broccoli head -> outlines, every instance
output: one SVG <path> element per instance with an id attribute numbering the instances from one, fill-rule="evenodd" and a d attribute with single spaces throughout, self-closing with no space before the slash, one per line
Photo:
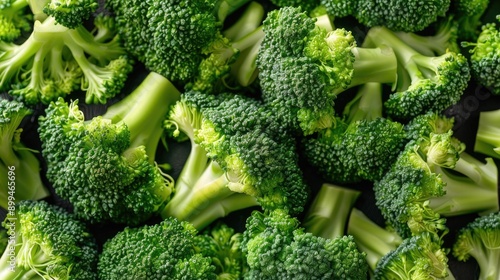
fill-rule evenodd
<path id="1" fill-rule="evenodd" d="M 5 280 L 16 279 L 31 279 L 35 278 L 48 279 L 86 279 L 91 280 L 97 278 L 97 265 L 98 257 L 97 244 L 84 223 L 76 219 L 74 215 L 59 207 L 43 201 L 33 201 L 25 200 L 16 204 L 16 209 L 8 214 L 2 225 L 8 232 L 9 237 L 16 237 L 10 241 L 0 260 L 0 277 Z M 11 255 L 15 255 L 15 263 L 11 264 Z"/>
<path id="2" fill-rule="evenodd" d="M 498 212 L 476 218 L 471 222 L 470 222 L 457 233 L 455 243 L 453 244 L 452 253 L 459 261 L 466 261 L 471 257 L 477 261 L 480 270 L 478 279 L 484 280 L 487 279 L 498 279 L 499 275 L 498 269 L 496 269 L 500 255 L 500 213 Z"/>
<path id="3" fill-rule="evenodd" d="M 0 40 L 6 42 L 11 42 L 18 38 L 24 32 L 28 32 L 31 30 L 33 22 L 33 16 L 30 11 L 28 5 L 30 1 L 24 0 L 2 0 L 0 3 Z"/>
<path id="4" fill-rule="evenodd" d="M 71 29 L 75 28 L 81 25 L 95 12 L 99 5 L 97 0 L 44 0 L 48 3 L 44 6 L 42 11 L 46 14 L 55 18 L 57 23 Z"/>
<path id="5" fill-rule="evenodd" d="M 40 172 L 41 166 L 39 159 L 36 154 L 37 152 L 24 145 L 21 140 L 22 126 L 23 122 L 33 111 L 20 102 L 14 100 L 0 99 L 0 171 L 3 175 L 0 180 L 2 187 L 2 192 L 0 192 L 0 207 L 8 210 L 14 207 L 15 201 L 28 200 L 38 200 L 49 196 L 50 192 L 42 180 Z M 9 197 L 16 198 L 13 202 Z"/>
<path id="6" fill-rule="evenodd" d="M 472 42 L 462 42 L 462 46 L 467 47 L 473 47 L 470 50 L 471 55 L 470 60 L 472 73 L 478 83 L 490 89 L 495 94 L 500 94 L 500 66 L 499 68 L 500 60 L 500 30 L 496 23 L 492 22 L 483 25 L 476 41 Z M 500 21 L 500 15 L 496 17 Z"/>
<path id="7" fill-rule="evenodd" d="M 146 225 L 135 228 L 127 227 L 105 242 L 98 263 L 98 274 L 100 279 L 186 279 L 217 279 L 215 272 L 215 267 L 210 256 L 205 256 L 199 252 L 198 246 L 197 231 L 190 223 L 178 221 L 174 218 L 168 218 L 158 224 Z"/>
<path id="8" fill-rule="evenodd" d="M 352 16 L 357 19 L 360 23 L 369 27 L 380 26 L 385 26 L 391 30 L 398 31 L 414 32 L 423 30 L 439 18 L 445 15 L 449 8 L 450 4 L 450 0 L 434 0 L 425 2 L 414 0 L 409 1 L 395 0 L 388 1 L 384 0 L 322 0 L 321 3 L 325 6 L 328 13 L 337 18 L 342 18 L 348 16 Z"/>
<path id="9" fill-rule="evenodd" d="M 297 219 L 289 216 L 286 211 L 276 210 L 266 214 L 255 210 L 246 221 L 246 229 L 243 233 L 242 249 L 246 256 L 249 270 L 244 279 L 367 279 L 367 267 L 364 254 L 359 252 L 351 236 L 344 235 L 334 239 L 327 239 L 305 232 Z"/>
<path id="10" fill-rule="evenodd" d="M 42 145 L 42 152 L 47 162 L 47 178 L 52 183 L 57 194 L 73 204 L 76 215 L 80 218 L 93 222 L 113 221 L 119 223 L 136 224 L 150 217 L 170 198 L 173 186 L 172 178 L 162 171 L 155 161 L 156 150 L 163 133 L 162 122 L 166 117 L 171 105 L 178 100 L 180 93 L 167 79 L 151 71 L 138 87 L 123 99 L 109 107 L 104 115 L 85 120 L 86 116 L 78 109 L 78 100 L 68 103 L 61 99 L 50 103 L 46 110 L 46 115 L 39 117 L 39 132 Z"/>

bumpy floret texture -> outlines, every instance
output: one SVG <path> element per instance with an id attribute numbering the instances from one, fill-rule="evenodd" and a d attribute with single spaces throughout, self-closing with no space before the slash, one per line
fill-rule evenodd
<path id="1" fill-rule="evenodd" d="M 197 252 L 196 229 L 190 224 L 186 222 L 181 222 L 173 218 L 167 218 L 158 224 L 142 226 L 137 228 L 126 228 L 107 241 L 104 245 L 98 263 L 98 274 L 101 279 L 205 279 L 216 279 L 215 268 L 212 264 L 211 257 L 203 255 Z"/>
<path id="2" fill-rule="evenodd" d="M 6 42 L 11 42 L 18 38 L 23 32 L 28 32 L 32 27 L 33 17 L 29 10 L 28 5 L 28 1 L 22 0 L 2 0 L 0 3 L 0 40 Z"/>
<path id="3" fill-rule="evenodd" d="M 66 27 L 71 28 L 75 28 L 81 25 L 95 12 L 99 5 L 97 0 L 51 0 L 44 6 L 43 11 L 46 14 L 55 18 L 58 23 Z"/>

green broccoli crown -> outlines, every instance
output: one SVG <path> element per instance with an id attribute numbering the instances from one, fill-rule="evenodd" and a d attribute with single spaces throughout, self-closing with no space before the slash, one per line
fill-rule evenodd
<path id="1" fill-rule="evenodd" d="M 302 10 L 306 12 L 310 12 L 317 8 L 320 4 L 320 0 L 291 0 L 271 0 L 272 3 L 277 6 L 280 7 L 290 6 L 295 7 L 301 7 Z"/>
<path id="2" fill-rule="evenodd" d="M 0 2 L 0 40 L 6 42 L 11 42 L 18 38 L 23 32 L 27 32 L 32 29 L 32 25 L 33 17 L 29 10 L 28 6 L 29 2 L 25 0 L 4 0 Z"/>
<path id="3" fill-rule="evenodd" d="M 362 119 L 348 123 L 338 117 L 335 129 L 328 129 L 319 133 L 316 137 L 309 137 L 303 141 L 304 154 L 308 162 L 317 169 L 322 176 L 327 180 L 331 182 L 342 183 L 351 183 L 363 180 L 375 181 L 379 179 L 386 173 L 401 151 L 402 151 L 406 141 L 406 135 L 403 129 L 403 125 L 399 123 L 385 118 L 380 117 L 372 120 Z"/>
<path id="4" fill-rule="evenodd" d="M 216 268 L 215 272 L 217 275 L 218 279 L 241 279 L 247 268 L 246 260 L 242 252 L 241 244 L 243 236 L 242 233 L 238 233 L 231 227 L 221 222 L 217 222 L 201 232 L 196 237 L 196 250 L 204 256 L 212 258 L 212 263 Z"/>
<path id="5" fill-rule="evenodd" d="M 500 31 L 496 24 L 492 22 L 493 23 L 488 23 L 482 26 L 480 34 L 475 42 L 463 42 L 461 46 L 468 47 L 473 47 L 470 51 L 472 55 L 470 59 L 472 73 L 476 80 L 482 85 L 489 88 L 494 94 L 500 94 L 500 71 L 498 66 L 500 61 Z"/>
<path id="6" fill-rule="evenodd" d="M 500 228 L 500 214 L 498 212 L 478 217 L 468 224 L 457 233 L 456 239 L 452 249 L 453 256 L 462 261 L 466 261 L 471 257 L 477 261 L 480 270 L 479 279 L 486 279 L 498 277 L 498 272 L 495 266 L 498 260 L 500 252 L 499 250 L 500 246 L 499 242 Z"/>
<path id="7" fill-rule="evenodd" d="M 2 256 L 0 272 L 4 279 L 16 279 L 24 277 L 36 277 L 60 279 L 96 279 L 96 272 L 98 256 L 97 245 L 85 225 L 63 209 L 43 201 L 36 202 L 25 200 L 17 204 L 15 217 L 7 217 L 2 224 L 5 228 L 10 229 L 14 223 L 16 237 L 14 246 L 16 258 L 16 273 L 10 272 L 7 249 Z"/>
<path id="8" fill-rule="evenodd" d="M 412 119 L 409 123 L 405 124 L 404 128 L 407 134 L 409 141 L 418 141 L 422 136 L 429 135 L 432 133 L 439 134 L 446 133 L 450 131 L 454 126 L 454 119 L 446 116 L 440 113 L 433 112 L 429 112 L 418 116 Z"/>
<path id="9" fill-rule="evenodd" d="M 403 241 L 397 248 L 386 255 L 378 262 L 374 274 L 374 279 L 389 279 L 402 277 L 410 279 L 444 279 L 449 276 L 448 260 L 446 251 L 442 246 L 442 241 L 434 234 L 426 232 L 419 234 L 403 240 Z"/>
<path id="10" fill-rule="evenodd" d="M 105 279 L 203 279 L 216 279 L 215 269 L 210 256 L 205 256 L 197 251 L 196 229 L 189 223 L 179 221 L 173 218 L 167 218 L 158 224 L 146 225 L 136 228 L 126 228 L 118 233 L 104 244 L 98 263 L 98 273 L 100 278 Z M 137 260 L 149 260 L 150 261 L 137 262 Z"/>
<path id="11" fill-rule="evenodd" d="M 84 24 L 85 20 L 89 19 L 91 15 L 95 12 L 99 5 L 97 0 L 52 0 L 46 4 L 43 9 L 44 13 L 55 18 L 57 23 L 62 25 L 68 28 L 72 29 Z"/>
<path id="12" fill-rule="evenodd" d="M 434 56 L 429 56 L 421 54 L 396 36 L 394 32 L 384 27 L 374 27 L 368 32 L 365 42 L 368 46 L 388 46 L 393 49 L 401 66 L 402 70 L 395 88 L 384 105 L 387 114 L 393 118 L 408 120 L 420 114 L 423 114 L 429 111 L 441 112 L 458 101 L 462 95 L 466 88 L 470 79 L 470 72 L 467 59 L 460 53 L 449 51 L 442 55 Z"/>
<path id="13" fill-rule="evenodd" d="M 42 150 L 48 165 L 47 178 L 52 182 L 57 194 L 68 200 L 74 205 L 76 215 L 92 222 L 114 221 L 119 223 L 136 224 L 146 219 L 156 212 L 164 202 L 168 200 L 173 189 L 172 179 L 161 171 L 154 160 L 157 146 L 163 132 L 162 123 L 167 114 L 170 104 L 174 104 L 179 97 L 179 93 L 168 80 L 153 72 L 131 93 L 123 100 L 111 106 L 103 116 L 98 116 L 86 121 L 83 112 L 79 110 L 77 100 L 69 104 L 61 99 L 51 103 L 46 110 L 46 115 L 39 118 L 39 128 Z"/>
<path id="14" fill-rule="evenodd" d="M 359 252 L 351 236 L 344 236 L 334 239 L 327 239 L 315 236 L 310 233 L 306 233 L 299 226 L 299 221 L 291 217 L 284 211 L 278 210 L 265 214 L 255 211 L 247 220 L 246 230 L 243 234 L 242 249 L 246 255 L 249 268 L 246 279 L 329 279 L 333 278 L 346 279 L 367 279 L 367 267 L 364 253 Z"/>
<path id="15" fill-rule="evenodd" d="M 125 56 L 125 52 L 117 36 L 108 36 L 107 41 L 100 37 L 93 37 L 106 26 L 97 25 L 94 33 L 81 26 L 70 29 L 58 24 L 53 17 L 49 17 L 42 22 L 36 20 L 33 31 L 27 39 L 19 44 L 2 42 L 0 46 L 3 52 L 0 67 L 2 71 L 0 78 L 0 88 L 7 91 L 16 98 L 30 104 L 42 103 L 47 104 L 80 89 L 86 92 L 86 103 L 104 103 L 111 97 L 116 95 L 124 85 L 127 75 L 132 69 L 132 61 Z"/>
<path id="16" fill-rule="evenodd" d="M 322 4 L 326 7 L 328 13 L 336 17 L 340 18 L 348 16 L 354 16 L 360 23 L 370 27 L 377 26 L 385 26 L 391 30 L 412 32 L 419 31 L 424 29 L 434 22 L 440 17 L 445 15 L 449 8 L 450 4 L 450 0 L 439 0 L 427 1 L 424 3 L 417 1 L 402 1 L 398 0 L 392 1 L 377 0 L 371 1 L 357 0 L 353 1 L 347 0 L 322 0 Z"/>

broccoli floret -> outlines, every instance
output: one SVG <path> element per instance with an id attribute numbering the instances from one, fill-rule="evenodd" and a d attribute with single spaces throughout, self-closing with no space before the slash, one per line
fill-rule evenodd
<path id="1" fill-rule="evenodd" d="M 452 253 L 459 261 L 467 261 L 471 256 L 478 263 L 480 272 L 479 273 L 478 279 L 482 280 L 491 279 L 498 279 L 500 276 L 497 267 L 498 261 L 500 257 L 500 212 L 491 213 L 491 214 L 479 217 L 469 223 L 458 232 L 452 249 Z"/>
<path id="2" fill-rule="evenodd" d="M 321 1 L 319 0 L 271 0 L 271 2 L 275 5 L 279 7 L 284 7 L 288 6 L 295 7 L 299 7 L 304 11 L 308 13 L 312 12 L 316 9 L 321 5 Z"/>
<path id="3" fill-rule="evenodd" d="M 397 57 L 399 63 L 398 80 L 392 93 L 384 104 L 385 111 L 391 117 L 395 119 L 408 120 L 429 111 L 440 112 L 459 101 L 467 86 L 470 79 L 470 73 L 467 59 L 462 54 L 448 50 L 445 54 L 428 56 L 420 53 L 407 44 L 396 36 L 394 32 L 385 27 L 374 27 L 369 30 L 364 42 L 368 46 L 388 46 L 393 49 Z"/>
<path id="4" fill-rule="evenodd" d="M 330 30 L 316 24 L 316 18 L 311 18 L 299 8 L 293 7 L 284 7 L 277 10 L 271 11 L 263 22 L 264 38 L 257 59 L 257 63 L 263 100 L 274 107 L 283 123 L 299 134 L 308 135 L 320 130 L 331 127 L 334 123 L 334 101 L 337 95 L 352 87 L 369 82 L 390 83 L 396 83 L 397 65 L 396 57 L 391 49 L 383 47 L 377 48 L 370 48 L 358 47 L 351 32 L 341 28 Z"/>
<path id="5" fill-rule="evenodd" d="M 210 256 L 204 256 L 197 248 L 197 230 L 190 224 L 186 222 L 181 222 L 173 218 L 168 218 L 158 224 L 146 225 L 135 228 L 127 227 L 105 242 L 98 263 L 98 274 L 100 279 L 186 279 L 217 279 L 215 272 L 215 267 Z"/>
<path id="6" fill-rule="evenodd" d="M 342 18 L 348 16 L 352 16 L 357 19 L 360 23 L 369 27 L 380 26 L 385 26 L 391 30 L 398 31 L 414 32 L 423 30 L 441 17 L 445 15 L 449 8 L 450 4 L 450 0 L 434 0 L 425 2 L 414 0 L 409 1 L 395 0 L 390 1 L 384 0 L 322 0 L 321 2 L 326 8 L 328 13 L 337 18 Z"/>
<path id="7" fill-rule="evenodd" d="M 302 172 L 298 164 L 298 156 L 295 146 L 295 140 L 284 132 L 274 118 L 271 110 L 255 99 L 235 94 L 222 94 L 217 96 L 207 96 L 199 92 L 191 91 L 183 94 L 180 101 L 173 107 L 167 125 L 174 126 L 181 132 L 187 135 L 191 143 L 191 152 L 176 182 L 175 194 L 162 212 L 163 217 L 173 216 L 179 219 L 191 222 L 199 229 L 217 219 L 239 209 L 260 205 L 265 209 L 287 208 L 293 214 L 301 213 L 308 196 L 307 187 L 302 177 Z"/>
<path id="8" fill-rule="evenodd" d="M 33 111 L 25 106 L 23 103 L 12 100 L 0 99 L 0 172 L 5 175 L 1 176 L 0 183 L 4 188 L 0 194 L 0 207 L 7 209 L 11 209 L 16 201 L 27 200 L 39 200 L 47 197 L 51 194 L 43 182 L 40 175 L 41 165 L 39 159 L 35 154 L 37 151 L 32 150 L 22 143 L 21 136 L 23 129 L 21 125 L 27 116 L 31 115 Z M 15 198 L 14 202 L 9 197 Z"/>
<path id="9" fill-rule="evenodd" d="M 462 47 L 473 47 L 469 50 L 471 54 L 470 61 L 472 73 L 478 83 L 490 89 L 495 94 L 500 94 L 500 69 L 499 65 L 500 59 L 500 29 L 494 21 L 483 25 L 476 41 L 472 42 L 462 42 Z M 500 22 L 500 14 L 497 18 Z"/>
<path id="10" fill-rule="evenodd" d="M 407 138 L 403 124 L 389 119 L 382 116 L 382 85 L 378 83 L 366 83 L 359 88 L 356 95 L 344 108 L 344 116 L 336 118 L 334 127 L 320 131 L 314 135 L 302 139 L 303 153 L 307 162 L 317 169 L 320 175 L 329 182 L 342 183 L 354 183 L 362 180 L 375 181 L 380 179 L 388 170 L 404 147 Z"/>
<path id="11" fill-rule="evenodd" d="M 360 251 L 365 253 L 367 261 L 372 273 L 373 273 L 378 262 L 386 255 L 397 248 L 404 240 L 396 232 L 380 226 L 373 221 L 360 210 L 352 207 L 347 226 L 347 234 L 353 236 L 354 240 Z"/>
<path id="12" fill-rule="evenodd" d="M 247 269 L 246 259 L 242 252 L 241 243 L 243 238 L 243 234 L 239 232 L 235 232 L 233 228 L 220 221 L 205 229 L 196 236 L 196 250 L 204 256 L 211 257 L 212 259 L 212 264 L 216 267 L 215 272 L 217 279 L 243 279 L 244 274 Z"/>
<path id="13" fill-rule="evenodd" d="M 33 201 L 25 200 L 16 204 L 16 209 L 8 214 L 2 225 L 8 232 L 9 237 L 13 237 L 0 259 L 0 278 L 5 280 L 16 279 L 31 279 L 35 278 L 48 279 L 86 279 L 91 280 L 97 278 L 97 265 L 98 257 L 97 244 L 84 223 L 76 219 L 74 215 L 59 207 L 43 201 Z M 14 263 L 10 263 L 14 258 Z"/>
<path id="14" fill-rule="evenodd" d="M 172 178 L 160 170 L 155 161 L 157 147 L 164 131 L 162 124 L 171 106 L 179 99 L 180 93 L 167 79 L 152 71 L 132 92 L 123 99 L 109 107 L 103 115 L 86 120 L 83 112 L 79 110 L 77 101 L 67 103 L 61 99 L 50 103 L 44 116 L 39 117 L 39 132 L 42 145 L 42 153 L 47 162 L 47 177 L 58 195 L 72 203 L 76 215 L 80 218 L 93 222 L 113 221 L 118 223 L 137 224 L 153 215 L 170 197 L 173 186 Z"/>
<path id="15" fill-rule="evenodd" d="M 497 167 L 490 158 L 485 163 L 472 157 L 464 152 L 465 145 L 452 136 L 453 131 L 441 132 L 443 128 L 450 126 L 450 120 L 446 121 L 446 117 L 439 117 L 431 113 L 417 117 L 409 127 L 415 128 L 415 133 L 408 133 L 414 137 L 417 131 L 422 134 L 417 140 L 412 139 L 384 177 L 374 185 L 376 204 L 391 227 L 404 238 L 423 231 L 447 233 L 446 217 L 470 213 L 498 211 L 497 192 Z"/>
<path id="16" fill-rule="evenodd" d="M 305 231 L 311 233 L 316 236 L 328 239 L 333 239 L 345 235 L 347 222 L 351 211 L 361 192 L 357 190 L 327 183 L 323 183 L 311 204 L 305 213 L 301 225 Z"/>
<path id="17" fill-rule="evenodd" d="M 33 17 L 28 7 L 29 1 L 25 0 L 2 0 L 0 3 L 0 40 L 6 42 L 11 42 L 18 38 L 24 32 L 28 32 L 31 30 L 33 22 Z"/>
<path id="18" fill-rule="evenodd" d="M 120 92 L 129 73 L 132 69 L 132 61 L 127 57 L 118 37 L 114 36 L 110 40 L 102 41 L 102 37 L 95 38 L 94 34 L 103 33 L 99 30 L 113 25 L 97 24 L 95 33 L 91 32 L 82 25 L 71 29 L 58 24 L 54 17 L 50 16 L 43 21 L 35 21 L 33 31 L 25 41 L 18 43 L 0 42 L 0 89 L 7 90 L 16 98 L 28 104 L 35 104 L 40 103 L 47 104 L 80 89 L 86 93 L 85 102 L 90 103 L 103 103 Z M 106 20 L 99 19 L 99 24 Z"/>
<path id="19" fill-rule="evenodd" d="M 242 249 L 246 256 L 249 270 L 244 279 L 367 279 L 367 266 L 364 254 L 359 252 L 352 237 L 345 235 L 332 239 L 327 239 L 305 232 L 296 218 L 290 217 L 286 211 L 276 210 L 266 214 L 255 210 L 247 220 L 245 230 L 243 234 Z"/>
<path id="20" fill-rule="evenodd" d="M 479 118 L 477 131 L 475 137 L 474 147 L 474 151 L 495 158 L 500 159 L 500 127 L 499 123 L 500 117 L 500 110 L 494 110 L 490 111 L 483 111 L 479 113 Z"/>
<path id="21" fill-rule="evenodd" d="M 95 12 L 99 5 L 97 0 L 48 0 L 49 2 L 44 6 L 42 11 L 49 16 L 54 17 L 57 23 L 71 29 L 75 28 L 83 24 L 85 20 L 89 19 L 91 15 Z"/>
<path id="22" fill-rule="evenodd" d="M 455 279 L 449 268 L 448 263 L 447 251 L 443 247 L 442 240 L 437 236 L 428 232 L 424 232 L 406 239 L 394 250 L 385 255 L 377 264 L 374 274 L 374 279 Z"/>
<path id="23" fill-rule="evenodd" d="M 182 88 L 211 92 L 221 83 L 229 73 L 231 66 L 242 51 L 259 42 L 259 36 L 246 36 L 237 41 L 232 41 L 222 35 L 223 24 L 226 17 L 240 7 L 246 4 L 250 0 L 188 1 L 184 0 L 168 1 L 127 1 L 115 0 L 105 2 L 116 17 L 118 30 L 127 50 L 150 70 L 160 73 Z M 248 20 L 256 20 L 253 16 Z M 257 27 L 255 33 L 260 33 Z"/>
<path id="24" fill-rule="evenodd" d="M 451 14 L 457 20 L 458 24 L 458 37 L 462 40 L 476 40 L 480 32 L 482 23 L 482 19 L 489 5 L 490 1 L 488 0 L 456 0 L 451 2 L 450 8 L 447 14 Z"/>

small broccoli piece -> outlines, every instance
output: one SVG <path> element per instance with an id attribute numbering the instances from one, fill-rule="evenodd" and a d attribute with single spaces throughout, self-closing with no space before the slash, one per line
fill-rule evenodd
<path id="1" fill-rule="evenodd" d="M 442 240 L 434 234 L 427 232 L 422 233 L 403 240 L 403 241 L 397 248 L 386 255 L 378 262 L 374 274 L 374 279 L 450 279 L 455 279 L 450 270 L 448 264 L 448 259 L 446 250 L 442 246 Z"/>
<path id="2" fill-rule="evenodd" d="M 470 61 L 472 73 L 478 83 L 490 89 L 495 94 L 500 94 L 500 69 L 499 65 L 500 57 L 500 30 L 496 23 L 492 22 L 484 24 L 481 28 L 481 31 L 476 41 L 472 42 L 462 42 L 462 47 L 473 47 L 469 50 L 471 54 Z M 497 18 L 500 22 L 500 14 Z"/>
<path id="3" fill-rule="evenodd" d="M 375 182 L 374 188 L 376 203 L 389 225 L 395 229 L 398 234 L 405 238 L 423 231 L 448 233 L 445 223 L 447 217 L 471 213 L 486 213 L 498 210 L 497 177 L 497 168 L 492 159 L 487 159 L 485 163 L 464 152 L 465 145 L 453 137 L 451 129 L 443 132 L 444 128 L 452 126 L 452 120 L 434 113 L 429 113 L 416 118 L 408 125 L 408 129 L 414 129 L 413 133 L 407 134 L 414 138 L 418 133 L 422 133 L 419 138 L 410 140 L 405 149 L 394 163 L 388 173 L 379 181 Z"/>
<path id="4" fill-rule="evenodd" d="M 340 186 L 327 183 L 323 183 L 310 206 L 308 207 L 301 224 L 305 231 L 311 233 L 316 236 L 328 239 L 333 239 L 345 235 L 346 231 L 346 226 L 352 209 L 354 205 L 361 193 L 360 191 Z"/>
<path id="5" fill-rule="evenodd" d="M 498 279 L 500 276 L 497 267 L 498 261 L 500 258 L 500 212 L 491 213 L 491 214 L 479 217 L 469 223 L 458 232 L 452 249 L 452 253 L 459 261 L 466 261 L 471 257 L 476 260 L 479 266 L 479 274 L 478 279 L 482 280 L 493 279 Z"/>
<path id="6" fill-rule="evenodd" d="M 451 2 L 450 8 L 447 14 L 451 14 L 457 20 L 458 24 L 458 35 L 461 40 L 476 40 L 480 32 L 482 23 L 482 18 L 486 11 L 489 5 L 490 1 L 488 0 L 457 0 Z"/>
<path id="7" fill-rule="evenodd" d="M 39 159 L 35 154 L 36 152 L 29 148 L 21 142 L 21 134 L 23 130 L 21 125 L 26 116 L 32 115 L 32 110 L 26 107 L 23 103 L 15 101 L 10 101 L 6 99 L 0 99 L 0 172 L 5 175 L 1 176 L 0 183 L 4 188 L 0 194 L 0 207 L 7 210 L 14 207 L 14 203 L 23 200 L 39 200 L 47 197 L 51 194 L 48 189 L 42 181 L 40 173 L 41 167 Z M 8 197 L 14 197 L 16 201 L 13 201 Z"/>
<path id="8" fill-rule="evenodd" d="M 29 32 L 32 27 L 33 17 L 30 11 L 28 6 L 29 2 L 26 0 L 2 0 L 0 3 L 0 40 L 4 42 L 11 42 L 18 38 L 24 32 Z"/>
<path id="9" fill-rule="evenodd" d="M 204 256 L 211 257 L 212 259 L 212 264 L 216 267 L 215 272 L 217 279 L 243 279 L 244 272 L 247 270 L 247 266 L 245 257 L 242 251 L 241 244 L 243 237 L 242 233 L 238 233 L 232 228 L 220 221 L 205 229 L 196 236 L 196 250 Z"/>
<path id="10" fill-rule="evenodd" d="M 378 262 L 386 255 L 397 248 L 404 240 L 394 231 L 381 227 L 369 218 L 360 210 L 356 208 L 353 208 L 349 217 L 347 228 L 347 234 L 353 236 L 354 240 L 360 251 L 365 253 L 367 261 L 372 273 L 373 273 Z"/>
<path id="11" fill-rule="evenodd" d="M 307 162 L 317 169 L 322 177 L 329 182 L 342 183 L 354 183 L 362 180 L 375 181 L 380 179 L 389 169 L 405 145 L 407 137 L 402 124 L 391 120 L 382 116 L 382 85 L 378 83 L 366 83 L 361 86 L 354 97 L 344 108 L 344 116 L 336 118 L 335 127 L 323 130 L 310 137 L 303 138 L 302 142 L 304 155 Z"/>
<path id="12" fill-rule="evenodd" d="M 16 236 L 9 244 L 0 259 L 0 278 L 5 280 L 38 278 L 45 279 L 82 279 L 91 280 L 97 278 L 97 265 L 98 257 L 97 244 L 84 223 L 76 219 L 74 215 L 59 207 L 49 204 L 44 201 L 33 201 L 25 200 L 16 204 L 16 210 L 8 214 L 2 225 L 8 232 L 9 236 Z M 12 268 L 10 262 L 12 253 L 15 255 L 15 263 Z"/>
<path id="13" fill-rule="evenodd" d="M 42 145 L 42 153 L 47 162 L 47 178 L 52 183 L 57 194 L 72 203 L 76 216 L 91 222 L 104 222 L 111 221 L 133 225 L 145 220 L 155 213 L 170 197 L 173 187 L 172 178 L 162 172 L 155 161 L 156 149 L 164 132 L 162 124 L 170 108 L 179 99 L 180 93 L 167 79 L 152 71 L 132 92 L 123 99 L 109 107 L 103 115 L 86 120 L 83 112 L 79 110 L 77 100 L 67 104 L 63 99 L 50 103 L 44 116 L 39 117 L 39 132 Z"/>
<path id="14" fill-rule="evenodd" d="M 83 24 L 85 20 L 89 19 L 91 15 L 95 12 L 99 5 L 97 0 L 49 0 L 49 2 L 44 6 L 42 11 L 49 16 L 54 17 L 57 23 L 71 29 L 75 28 Z"/>
<path id="15" fill-rule="evenodd" d="M 284 7 L 288 6 L 295 7 L 300 7 L 304 12 L 309 13 L 313 11 L 318 8 L 321 4 L 321 0 L 271 0 L 271 2 L 275 5 L 279 7 Z"/>
<path id="16" fill-rule="evenodd" d="M 210 256 L 205 256 L 197 250 L 197 230 L 190 224 L 186 222 L 181 222 L 173 218 L 168 218 L 158 224 L 146 225 L 135 228 L 127 227 L 105 242 L 98 263 L 98 274 L 100 279 L 186 279 L 217 279 L 215 272 L 215 267 Z"/>
<path id="17" fill-rule="evenodd" d="M 369 1 L 363 0 L 322 0 L 321 3 L 325 6 L 328 13 L 336 18 L 341 18 L 351 16 L 357 19 L 360 23 L 369 27 L 380 26 L 384 26 L 392 30 L 397 31 L 414 32 L 423 30 L 441 17 L 445 15 L 449 8 L 451 0 L 434 0 L 425 2 L 414 0 L 409 1 L 395 0 L 390 1 L 382 0 L 373 0 Z"/>
<path id="18" fill-rule="evenodd" d="M 335 123 L 334 102 L 337 96 L 349 88 L 369 82 L 390 83 L 395 83 L 397 74 L 397 60 L 391 49 L 383 47 L 375 48 L 358 47 L 352 33 L 345 29 L 339 28 L 332 30 L 316 24 L 316 18 L 311 18 L 299 8 L 293 7 L 284 7 L 277 10 L 271 11 L 263 22 L 264 38 L 256 61 L 259 69 L 259 76 L 263 100 L 274 107 L 283 123 L 288 126 L 298 134 L 310 135 L 320 130 L 331 127 Z"/>
<path id="19" fill-rule="evenodd" d="M 400 65 L 398 80 L 392 93 L 384 104 L 385 110 L 388 115 L 395 119 L 408 120 L 429 111 L 440 112 L 459 101 L 467 86 L 470 79 L 470 72 L 467 59 L 460 53 L 448 50 L 444 55 L 430 56 L 421 54 L 396 36 L 394 32 L 384 27 L 374 27 L 369 30 L 364 42 L 368 46 L 390 46 L 394 51 Z"/>
<path id="20" fill-rule="evenodd" d="M 251 1 L 247 0 L 192 1 L 180 0 L 166 2 L 162 1 L 129 1 L 114 0 L 105 2 L 116 18 L 118 31 L 128 52 L 144 64 L 150 70 L 161 74 L 182 88 L 211 92 L 223 83 L 225 78 L 229 75 L 232 65 L 243 50 L 257 44 L 261 36 L 245 36 L 237 41 L 232 41 L 222 35 L 222 29 L 225 18 L 237 9 Z M 254 20 L 261 21 L 258 17 L 248 17 L 251 25 Z M 255 9 L 258 14 L 258 8 L 252 5 L 249 9 Z M 255 28 L 255 32 L 260 35 L 259 28 Z"/>
<path id="21" fill-rule="evenodd" d="M 167 126 L 172 126 L 187 135 L 191 143 L 191 152 L 176 182 L 175 194 L 162 212 L 163 217 L 173 216 L 181 220 L 187 220 L 200 229 L 215 220 L 237 210 L 259 205 L 266 209 L 286 208 L 293 214 L 301 213 L 308 196 L 307 189 L 298 164 L 298 156 L 295 146 L 295 140 L 284 132 L 279 123 L 275 122 L 272 111 L 257 100 L 235 94 L 206 95 L 195 91 L 190 91 L 183 94 L 180 101 L 172 109 Z"/>
<path id="22" fill-rule="evenodd" d="M 351 236 L 346 235 L 333 239 L 327 239 L 304 232 L 297 219 L 289 216 L 287 212 L 279 209 L 266 214 L 255 210 L 246 222 L 246 229 L 243 233 L 242 249 L 246 256 L 249 270 L 244 279 L 367 279 L 367 273 L 368 269 L 364 254 L 359 252 Z"/>
<path id="23" fill-rule="evenodd" d="M 474 151 L 481 153 L 490 157 L 500 159 L 500 143 L 499 139 L 500 133 L 500 127 L 499 123 L 500 119 L 500 110 L 493 110 L 491 111 L 483 111 L 479 113 L 479 119 L 477 131 L 475 136 Z"/>
<path id="24" fill-rule="evenodd" d="M 109 40 L 103 41 L 99 38 L 94 38 L 94 34 L 81 25 L 72 29 L 59 25 L 53 17 L 49 16 L 43 22 L 35 21 L 33 31 L 25 41 L 18 43 L 0 42 L 0 89 L 9 91 L 12 96 L 28 104 L 35 104 L 40 103 L 47 104 L 80 89 L 86 93 L 85 102 L 90 103 L 103 103 L 120 92 L 129 73 L 132 69 L 132 61 L 127 57 L 119 39 L 116 35 Z M 99 24 L 96 29 L 106 28 L 112 25 L 106 25 Z M 94 33 L 99 35 L 99 30 Z"/>

